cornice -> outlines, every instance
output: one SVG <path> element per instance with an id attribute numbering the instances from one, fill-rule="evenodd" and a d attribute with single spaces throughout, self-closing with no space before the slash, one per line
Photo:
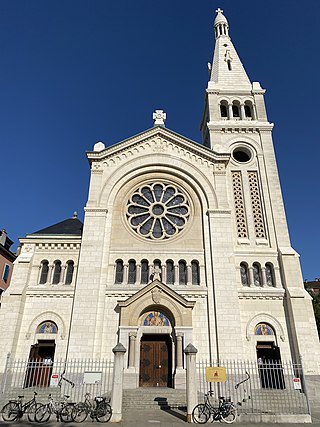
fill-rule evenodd
<path id="1" fill-rule="evenodd" d="M 253 288 L 255 287 L 245 288 L 244 287 L 238 289 L 238 295 L 239 299 L 244 299 L 275 300 L 282 300 L 284 296 L 285 290 L 282 288 L 270 288 L 266 287 L 260 288 Z"/>

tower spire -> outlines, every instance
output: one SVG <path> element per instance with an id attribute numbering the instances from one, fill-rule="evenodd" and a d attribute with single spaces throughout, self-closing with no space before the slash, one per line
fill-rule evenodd
<path id="1" fill-rule="evenodd" d="M 218 8 L 216 11 L 217 14 L 214 21 L 214 32 L 216 41 L 215 45 L 213 63 L 210 77 L 210 81 L 226 89 L 242 88 L 249 89 L 251 85 L 250 81 L 242 64 L 234 46 L 229 36 L 229 25 L 222 9 Z"/>

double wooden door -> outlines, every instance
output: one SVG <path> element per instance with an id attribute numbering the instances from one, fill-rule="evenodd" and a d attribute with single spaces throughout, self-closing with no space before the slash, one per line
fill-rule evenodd
<path id="1" fill-rule="evenodd" d="M 169 336 L 167 337 L 162 335 L 158 337 L 154 335 L 149 337 L 142 337 L 140 352 L 140 374 L 139 379 L 140 387 L 171 387 L 171 365 L 172 367 L 171 358 L 171 341 Z"/>

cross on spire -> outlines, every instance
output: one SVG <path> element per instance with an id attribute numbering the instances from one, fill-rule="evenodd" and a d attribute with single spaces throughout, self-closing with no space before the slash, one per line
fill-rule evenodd
<path id="1" fill-rule="evenodd" d="M 216 10 L 216 13 L 223 13 L 223 10 L 219 8 Z"/>

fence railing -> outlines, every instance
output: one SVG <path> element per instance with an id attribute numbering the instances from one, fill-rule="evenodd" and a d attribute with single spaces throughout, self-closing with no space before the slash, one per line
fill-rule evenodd
<path id="1" fill-rule="evenodd" d="M 0 379 L 0 400 L 4 401 L 10 398 L 15 398 L 19 393 L 29 397 L 33 391 L 37 391 L 40 399 L 44 400 L 50 393 L 57 398 L 65 394 L 69 395 L 72 401 L 82 401 L 86 392 L 89 392 L 92 396 L 103 395 L 109 395 L 112 388 L 113 361 L 101 359 L 101 360 L 86 359 L 58 360 L 45 359 L 41 361 L 35 360 L 12 360 L 8 357 L 5 370 Z"/>
<path id="2" fill-rule="evenodd" d="M 197 362 L 198 382 L 198 392 L 199 400 L 203 399 L 204 393 L 208 390 L 214 391 L 214 399 L 220 396 L 231 397 L 232 401 L 238 405 L 238 412 L 246 414 L 310 414 L 310 410 L 304 378 L 302 365 L 288 361 L 277 362 L 273 361 L 264 361 L 259 364 L 255 361 L 230 360 L 210 363 L 205 360 Z M 206 382 L 206 368 L 211 366 L 214 367 L 226 367 L 227 378 L 225 382 Z"/>

